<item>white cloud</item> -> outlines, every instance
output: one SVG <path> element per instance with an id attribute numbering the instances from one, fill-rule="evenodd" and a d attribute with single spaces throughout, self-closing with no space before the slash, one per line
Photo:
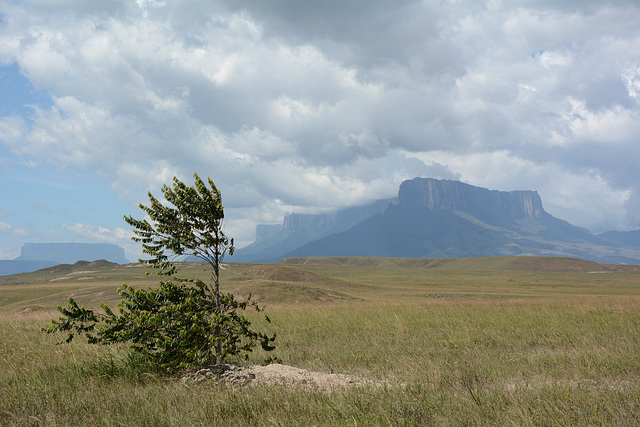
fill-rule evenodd
<path id="1" fill-rule="evenodd" d="M 28 236 L 28 232 L 25 230 L 21 228 L 15 228 L 10 224 L 6 222 L 2 221 L 0 221 L 0 234 L 3 235 L 20 237 L 24 237 Z"/>
<path id="2" fill-rule="evenodd" d="M 13 230 L 13 235 L 17 237 L 25 237 L 29 236 L 28 230 L 27 232 L 26 230 L 19 228 Z"/>
<path id="3" fill-rule="evenodd" d="M 74 223 L 76 224 L 70 225 L 63 222 L 62 228 L 66 231 L 75 236 L 92 241 L 102 242 L 106 243 L 117 244 L 121 242 L 130 240 L 133 235 L 132 231 L 121 228 L 110 229 L 105 227 L 88 224 Z"/>
<path id="4" fill-rule="evenodd" d="M 12 229 L 11 225 L 5 222 L 0 222 L 0 234 L 9 234 L 12 230 Z"/>
<path id="5" fill-rule="evenodd" d="M 0 117 L 0 141 L 13 152 L 32 162 L 78 169 L 90 168 L 132 206 L 146 199 L 146 189 L 155 193 L 175 175 L 189 181 L 193 172 L 212 177 L 222 191 L 230 229 L 244 241 L 251 239 L 254 223 L 274 220 L 286 211 L 312 211 L 352 205 L 394 195 L 401 180 L 431 174 L 498 189 L 539 189 L 546 206 L 561 217 L 592 228 L 640 227 L 640 222 L 623 213 L 640 194 L 638 133 L 640 106 L 637 99 L 640 31 L 637 26 L 640 7 L 626 2 L 518 2 L 451 2 L 385 1 L 332 3 L 272 1 L 105 2 L 60 1 L 43 8 L 36 0 L 0 6 L 0 63 L 16 62 L 35 88 L 51 94 L 52 107 L 35 107 L 32 117 Z M 113 232 L 76 224 L 67 229 L 93 239 L 113 238 Z"/>
<path id="6" fill-rule="evenodd" d="M 640 92 L 640 67 L 637 68 L 633 68 L 626 70 L 622 73 L 622 78 L 625 83 L 630 97 L 637 99 Z"/>

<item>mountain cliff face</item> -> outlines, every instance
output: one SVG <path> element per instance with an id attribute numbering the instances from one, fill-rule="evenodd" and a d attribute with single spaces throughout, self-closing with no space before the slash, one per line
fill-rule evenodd
<path id="1" fill-rule="evenodd" d="M 370 256 L 432 258 L 449 258 L 518 255 L 568 256 L 598 262 L 640 264 L 640 248 L 594 235 L 587 230 L 570 224 L 547 213 L 537 192 L 533 191 L 497 191 L 473 186 L 461 182 L 426 178 L 416 178 L 401 183 L 397 199 L 372 209 L 352 208 L 357 214 L 345 221 L 339 220 L 347 217 L 345 212 L 320 216 L 291 214 L 285 217 L 281 232 L 275 237 L 257 242 L 251 247 L 255 251 L 243 260 L 276 261 L 285 257 L 328 256 Z M 339 223 L 342 228 L 332 226 Z"/>
<path id="2" fill-rule="evenodd" d="M 398 195 L 398 204 L 404 208 L 467 212 L 477 218 L 492 223 L 504 220 L 513 220 L 531 218 L 542 218 L 544 211 L 541 200 L 537 192 L 533 191 L 516 191 L 504 192 L 477 187 L 456 181 L 442 180 L 427 178 L 415 178 L 401 184 Z"/>

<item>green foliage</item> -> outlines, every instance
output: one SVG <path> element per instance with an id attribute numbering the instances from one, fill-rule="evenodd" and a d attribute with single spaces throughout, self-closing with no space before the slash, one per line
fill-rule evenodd
<path id="1" fill-rule="evenodd" d="M 134 241 L 142 243 L 143 253 L 150 255 L 152 259 L 140 261 L 158 268 L 162 274 L 170 275 L 175 272 L 175 267 L 169 259 L 170 255 L 192 255 L 210 264 L 214 269 L 214 280 L 216 284 L 219 277 L 219 265 L 226 253 L 232 255 L 234 250 L 233 240 L 226 237 L 222 229 L 224 214 L 220 191 L 216 187 L 212 180 L 208 179 L 209 189 L 198 175 L 194 173 L 195 185 L 191 188 L 174 176 L 172 189 L 164 184 L 162 191 L 165 200 L 174 206 L 165 206 L 149 192 L 150 206 L 138 205 L 146 213 L 152 222 L 146 219 L 138 220 L 130 216 L 124 216 L 125 221 L 134 228 Z"/>
<path id="2" fill-rule="evenodd" d="M 143 252 L 153 257 L 143 262 L 158 269 L 158 274 L 167 275 L 176 273 L 176 266 L 170 261 L 169 256 L 192 255 L 209 263 L 212 268 L 212 283 L 207 284 L 200 280 L 195 281 L 174 277 L 174 281 L 161 282 L 157 288 L 137 289 L 124 284 L 118 291 L 122 299 L 117 315 L 106 304 L 100 304 L 104 312 L 99 314 L 78 305 L 71 297 L 67 308 L 57 307 L 63 316 L 45 331 L 49 333 L 67 332 L 66 343 L 71 342 L 76 335 L 86 335 L 89 343 L 100 344 L 129 343 L 132 350 L 154 364 L 169 371 L 182 368 L 226 361 L 230 357 L 245 357 L 259 344 L 266 352 L 274 349 L 275 334 L 271 337 L 253 330 L 249 321 L 238 312 L 247 308 L 249 301 L 237 301 L 232 294 L 221 293 L 219 289 L 220 264 L 225 254 L 233 254 L 233 239 L 228 239 L 221 230 L 224 216 L 220 193 L 209 178 L 209 187 L 195 174 L 195 187 L 189 187 L 175 177 L 173 187 L 162 186 L 163 198 L 173 206 L 165 206 L 149 192 L 150 207 L 140 205 L 150 219 L 137 220 L 129 216 L 124 219 L 135 228 L 133 240 L 142 243 Z M 254 301 L 251 307 L 263 311 Z"/>
<path id="3" fill-rule="evenodd" d="M 71 342 L 75 336 L 84 334 L 91 344 L 113 344 L 123 342 L 130 343 L 130 348 L 155 365 L 170 371 L 180 368 L 216 363 L 216 347 L 221 343 L 220 362 L 233 357 L 246 358 L 258 343 L 266 352 L 274 349 L 273 342 L 276 338 L 251 329 L 250 322 L 237 311 L 247 309 L 249 301 L 236 301 L 232 294 L 220 293 L 220 306 L 213 301 L 205 283 L 201 281 L 182 281 L 178 282 L 161 282 L 157 288 L 135 289 L 125 284 L 118 291 L 123 299 L 119 304 L 118 315 L 103 303 L 104 314 L 98 314 L 79 306 L 71 297 L 67 308 L 57 307 L 64 316 L 57 321 L 52 320 L 52 325 L 46 332 L 67 332 L 67 337 L 63 342 Z M 252 306 L 260 312 L 260 308 L 254 301 Z"/>

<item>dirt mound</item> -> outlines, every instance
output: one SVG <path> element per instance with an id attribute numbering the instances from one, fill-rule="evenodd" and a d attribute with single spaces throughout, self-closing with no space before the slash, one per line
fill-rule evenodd
<path id="1" fill-rule="evenodd" d="M 104 260 L 98 260 L 94 261 L 79 261 L 74 264 L 62 264 L 40 270 L 37 272 L 42 273 L 66 274 L 90 270 L 93 272 L 96 270 L 106 270 L 120 267 L 120 265 L 115 263 Z"/>
<path id="2" fill-rule="evenodd" d="M 366 381 L 348 375 L 308 371 L 287 365 L 275 364 L 264 366 L 253 365 L 249 366 L 240 366 L 227 364 L 204 368 L 189 374 L 181 379 L 186 383 L 209 381 L 217 381 L 229 384 L 242 385 L 249 385 L 254 384 L 295 386 L 323 391 L 332 391 L 350 386 L 365 385 Z"/>

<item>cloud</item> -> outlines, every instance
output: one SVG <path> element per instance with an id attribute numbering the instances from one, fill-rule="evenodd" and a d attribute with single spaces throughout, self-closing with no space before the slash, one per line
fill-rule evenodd
<path id="1" fill-rule="evenodd" d="M 12 230 L 12 229 L 11 225 L 5 222 L 0 222 L 0 234 L 7 234 L 11 232 Z"/>
<path id="2" fill-rule="evenodd" d="M 74 223 L 76 224 L 70 225 L 63 222 L 62 228 L 66 231 L 75 236 L 92 241 L 95 241 L 107 243 L 117 244 L 121 242 L 130 240 L 133 235 L 132 231 L 121 228 L 109 229 L 105 227 L 88 224 Z"/>
<path id="3" fill-rule="evenodd" d="M 0 234 L 3 235 L 13 236 L 20 237 L 24 237 L 28 236 L 28 232 L 26 230 L 19 228 L 15 228 L 11 225 L 8 223 L 1 221 L 0 222 Z"/>
<path id="4" fill-rule="evenodd" d="M 108 186 L 133 205 L 145 200 L 146 189 L 156 192 L 175 175 L 189 181 L 194 172 L 214 178 L 233 217 L 227 225 L 244 240 L 251 241 L 252 223 L 275 220 L 287 211 L 312 211 L 352 205 L 394 195 L 402 179 L 431 175 L 502 189 L 518 184 L 524 189 L 540 189 L 545 203 L 565 218 L 593 228 L 640 227 L 640 220 L 630 212 L 640 194 L 638 133 L 639 129 L 639 6 L 626 1 L 588 2 L 457 2 L 381 1 L 363 2 L 215 1 L 162 2 L 148 1 L 57 1 L 44 8 L 36 1 L 0 5 L 0 64 L 16 63 L 35 89 L 51 94 L 51 106 L 34 106 L 31 117 L 9 116 L 0 117 L 0 141 L 14 153 L 33 162 L 77 169 L 93 168 Z M 111 234 L 79 227 L 96 240 Z"/>

